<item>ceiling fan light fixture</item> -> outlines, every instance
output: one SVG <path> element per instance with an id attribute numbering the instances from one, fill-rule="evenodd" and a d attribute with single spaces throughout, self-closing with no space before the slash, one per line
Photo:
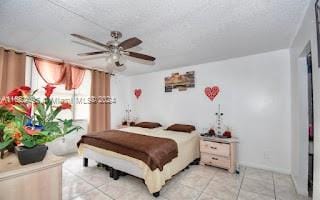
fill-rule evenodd
<path id="1" fill-rule="evenodd" d="M 120 55 L 118 53 L 114 53 L 113 55 L 112 53 L 112 59 L 115 61 L 119 61 Z"/>
<path id="2" fill-rule="evenodd" d="M 109 70 L 117 69 L 120 68 L 123 70 L 127 69 L 124 65 L 126 62 L 126 58 L 127 56 L 149 61 L 154 61 L 155 59 L 154 57 L 136 52 L 129 51 L 127 50 L 137 46 L 142 43 L 142 41 L 136 37 L 133 37 L 120 42 L 121 41 L 118 41 L 122 36 L 121 32 L 117 31 L 112 31 L 111 34 L 113 40 L 109 41 L 104 44 L 95 40 L 89 38 L 78 34 L 71 34 L 72 36 L 85 41 L 99 46 L 104 48 L 105 50 L 98 51 L 78 54 L 80 56 L 88 56 L 100 54 L 105 54 L 106 56 L 107 66 L 109 66 Z"/>

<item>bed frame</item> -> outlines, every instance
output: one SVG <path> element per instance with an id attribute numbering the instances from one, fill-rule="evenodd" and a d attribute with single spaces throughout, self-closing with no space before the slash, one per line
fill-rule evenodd
<path id="1" fill-rule="evenodd" d="M 136 177 L 143 180 L 144 182 L 143 176 L 141 170 L 137 166 L 130 162 L 117 158 L 100 154 L 94 151 L 86 148 L 83 154 L 83 166 L 86 167 L 88 166 L 88 159 L 90 159 L 94 160 L 98 162 L 98 166 L 103 167 L 110 173 L 110 177 L 114 179 L 115 180 L 119 180 L 120 176 L 124 176 L 128 174 Z M 189 168 L 189 165 L 198 165 L 201 158 L 197 158 L 183 169 L 182 171 Z M 154 198 L 155 197 L 159 197 L 160 195 L 160 191 L 153 193 Z"/>

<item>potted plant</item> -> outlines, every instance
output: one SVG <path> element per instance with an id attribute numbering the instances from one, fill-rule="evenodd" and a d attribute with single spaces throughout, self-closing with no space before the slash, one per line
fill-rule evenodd
<path id="1" fill-rule="evenodd" d="M 9 123 L 13 118 L 14 120 L 14 115 L 9 111 L 8 110 L 1 107 L 0 108 L 0 142 L 3 142 L 3 129 L 4 129 L 6 124 Z M 14 146 L 12 144 L 8 146 L 4 149 L 0 150 L 0 158 L 3 159 L 5 150 L 7 149 L 10 152 L 14 152 Z"/>
<path id="2" fill-rule="evenodd" d="M 9 112 L 12 118 L 4 123 L 0 122 L 0 129 L 3 133 L 2 140 L 0 143 L 0 151 L 15 143 L 15 151 L 18 157 L 19 161 L 22 165 L 40 161 L 45 157 L 47 149 L 46 143 L 54 140 L 57 138 L 62 137 L 72 132 L 80 129 L 81 127 L 72 125 L 73 119 L 58 119 L 57 115 L 63 110 L 71 108 L 71 104 L 67 102 L 62 102 L 58 105 L 54 105 L 51 96 L 55 87 L 48 85 L 44 88 L 46 97 L 42 101 L 34 96 L 37 90 L 32 93 L 30 88 L 26 86 L 19 87 L 12 91 L 5 97 L 0 100 L 0 108 Z"/>

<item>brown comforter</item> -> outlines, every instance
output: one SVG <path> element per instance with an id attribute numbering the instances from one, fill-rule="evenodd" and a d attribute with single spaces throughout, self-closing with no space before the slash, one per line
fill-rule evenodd
<path id="1" fill-rule="evenodd" d="M 100 132 L 92 134 L 83 135 L 81 139 L 77 144 L 78 146 L 82 143 L 90 145 L 111 151 L 129 156 L 140 160 L 147 164 L 151 170 L 159 169 L 161 171 L 163 170 L 163 166 L 168 163 L 178 155 L 178 149 L 177 144 L 174 140 L 165 138 L 161 138 L 143 135 L 117 130 L 109 130 L 107 131 Z"/>

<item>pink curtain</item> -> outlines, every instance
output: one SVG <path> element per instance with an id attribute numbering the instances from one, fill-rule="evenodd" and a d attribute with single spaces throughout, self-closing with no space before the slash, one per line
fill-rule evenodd
<path id="1" fill-rule="evenodd" d="M 66 71 L 65 74 L 65 84 L 66 90 L 69 90 L 78 88 L 81 84 L 83 80 L 85 73 L 85 69 L 82 69 L 78 67 L 70 65 L 71 64 L 65 64 Z"/>
<path id="2" fill-rule="evenodd" d="M 50 61 L 38 58 L 35 58 L 34 60 L 37 70 L 44 81 L 50 84 L 57 85 L 61 84 L 65 84 L 65 86 L 66 90 L 77 89 L 81 84 L 83 80 L 85 72 L 85 69 L 82 69 L 76 66 L 71 65 L 71 64 L 55 62 L 54 61 Z"/>
<path id="3" fill-rule="evenodd" d="M 55 62 L 41 59 L 39 58 L 35 58 L 34 61 L 38 72 L 45 82 L 56 85 L 61 84 L 64 82 L 65 72 L 66 70 L 62 63 Z"/>

